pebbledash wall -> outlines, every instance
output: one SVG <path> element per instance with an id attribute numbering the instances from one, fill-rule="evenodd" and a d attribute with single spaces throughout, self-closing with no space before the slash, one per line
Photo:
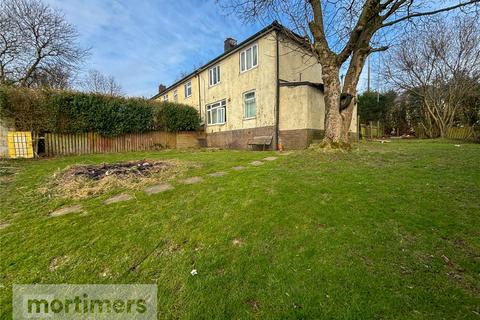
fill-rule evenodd
<path id="1" fill-rule="evenodd" d="M 171 102 L 176 92 L 177 102 L 188 104 L 198 109 L 205 124 L 207 146 L 240 149 L 248 148 L 247 141 L 256 136 L 276 136 L 277 78 L 277 44 L 278 48 L 279 108 L 278 120 L 279 138 L 279 146 L 285 149 L 300 149 L 308 147 L 312 140 L 323 137 L 325 112 L 321 71 L 321 66 L 313 55 L 295 41 L 281 33 L 278 28 L 271 27 L 265 29 L 222 56 L 214 60 L 189 76 L 157 95 L 154 99 L 163 100 L 166 94 Z M 206 119 L 206 105 L 226 99 L 226 120 L 224 124 L 208 125 Z M 240 52 L 254 44 L 258 47 L 258 63 L 256 67 L 244 72 L 240 72 Z M 256 117 L 244 119 L 244 94 L 255 90 L 256 100 Z M 209 68 L 220 65 L 220 83 L 209 86 Z M 192 95 L 186 98 L 184 84 L 191 81 Z M 357 123 L 352 120 L 351 131 L 356 133 Z M 356 109 L 352 118 L 356 120 Z M 271 149 L 276 147 L 272 142 Z"/>

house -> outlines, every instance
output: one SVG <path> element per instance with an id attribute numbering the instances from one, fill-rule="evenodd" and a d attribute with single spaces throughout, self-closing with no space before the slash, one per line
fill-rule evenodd
<path id="1" fill-rule="evenodd" d="M 321 71 L 322 67 L 308 48 L 308 44 L 304 39 L 276 22 L 274 22 L 239 44 L 232 37 L 225 40 L 223 53 L 203 66 L 168 87 L 160 86 L 159 93 L 152 98 L 162 101 L 173 101 L 190 105 L 198 109 L 205 126 L 206 142 L 209 147 L 244 149 L 256 144 L 266 144 L 257 147 L 272 149 L 305 149 L 313 140 L 323 138 L 325 110 Z M 355 109 L 351 129 L 352 134 L 357 131 Z"/>

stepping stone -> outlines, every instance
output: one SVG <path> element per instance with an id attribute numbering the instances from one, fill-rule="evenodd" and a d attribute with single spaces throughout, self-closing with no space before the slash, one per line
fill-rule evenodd
<path id="1" fill-rule="evenodd" d="M 181 181 L 184 184 L 190 185 L 191 184 L 195 184 L 201 182 L 203 179 L 200 177 L 192 177 L 185 179 Z"/>
<path id="2" fill-rule="evenodd" d="M 126 201 L 133 199 L 133 196 L 132 196 L 128 194 L 120 194 L 115 196 L 114 196 L 104 201 L 104 204 L 108 205 L 114 203 Z"/>
<path id="3" fill-rule="evenodd" d="M 279 158 L 276 157 L 267 157 L 262 160 L 269 161 L 273 161 Z"/>
<path id="4" fill-rule="evenodd" d="M 216 172 L 208 174 L 208 176 L 217 177 L 221 177 L 226 175 L 226 172 Z"/>
<path id="5" fill-rule="evenodd" d="M 163 183 L 165 184 L 161 184 L 148 187 L 144 189 L 145 192 L 150 195 L 153 194 L 155 194 L 167 191 L 173 189 L 173 186 L 167 183 Z"/>
<path id="6" fill-rule="evenodd" d="M 243 166 L 234 166 L 236 167 L 232 167 L 232 169 L 238 171 L 243 170 L 246 168 Z"/>
<path id="7" fill-rule="evenodd" d="M 254 161 L 250 163 L 251 165 L 255 166 L 259 166 L 264 164 L 264 162 L 258 161 Z"/>
<path id="8" fill-rule="evenodd" d="M 289 151 L 287 152 L 277 152 L 278 155 L 285 156 L 292 154 L 293 153 Z"/>
<path id="9" fill-rule="evenodd" d="M 82 206 L 80 205 L 72 205 L 74 206 L 65 207 L 52 212 L 48 215 L 51 217 L 55 217 L 78 212 L 82 211 Z"/>
<path id="10" fill-rule="evenodd" d="M 0 223 L 0 230 L 6 228 L 10 226 L 10 224 L 8 223 Z"/>

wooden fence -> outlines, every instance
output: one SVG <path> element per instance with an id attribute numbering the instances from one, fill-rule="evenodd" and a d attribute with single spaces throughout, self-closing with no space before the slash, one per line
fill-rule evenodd
<path id="1" fill-rule="evenodd" d="M 377 121 L 376 123 L 370 122 L 368 123 L 370 124 L 360 124 L 359 127 L 360 137 L 363 139 L 367 139 L 380 138 L 384 136 L 384 129 L 382 125 Z"/>
<path id="2" fill-rule="evenodd" d="M 195 148 L 199 146 L 198 137 L 198 132 L 182 132 L 176 133 L 155 131 L 157 132 L 153 132 L 134 134 L 128 134 L 116 137 L 107 137 L 94 133 L 68 134 L 47 133 L 44 137 L 45 153 L 47 156 L 68 155 L 76 155 L 98 153 L 127 152 L 132 151 L 142 151 L 168 148 L 172 149 L 179 148 Z M 41 140 L 42 136 L 36 139 Z"/>
<path id="3" fill-rule="evenodd" d="M 473 127 L 469 126 L 466 126 L 462 127 L 455 127 L 449 128 L 444 138 L 462 140 L 467 140 L 478 141 L 480 138 L 479 133 L 475 131 Z M 415 133 L 417 137 L 422 139 L 429 138 L 423 129 L 423 128 L 419 127 L 415 129 Z"/>

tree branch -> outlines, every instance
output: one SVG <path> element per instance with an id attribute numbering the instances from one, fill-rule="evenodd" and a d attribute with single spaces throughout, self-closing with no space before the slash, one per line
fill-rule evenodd
<path id="1" fill-rule="evenodd" d="M 393 25 L 406 20 L 416 17 L 434 15 L 440 13 L 449 11 L 476 3 L 480 3 L 480 0 L 471 0 L 464 3 L 460 3 L 456 5 L 432 11 L 426 12 L 419 12 L 410 14 L 398 19 L 385 23 L 381 24 L 381 28 Z"/>

